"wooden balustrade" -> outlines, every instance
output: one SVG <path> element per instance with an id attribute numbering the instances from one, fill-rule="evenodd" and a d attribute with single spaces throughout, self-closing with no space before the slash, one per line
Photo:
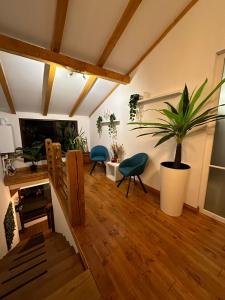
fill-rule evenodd
<path id="1" fill-rule="evenodd" d="M 49 176 L 52 183 L 61 201 L 63 209 L 66 210 L 65 212 L 68 217 L 71 226 L 80 225 L 84 224 L 85 218 L 85 212 L 84 189 L 84 179 L 83 156 L 81 151 L 74 150 L 72 151 L 68 151 L 66 155 L 66 162 L 62 162 L 62 156 L 61 147 L 60 143 L 52 143 L 51 139 L 46 139 L 45 144 L 46 148 L 46 152 L 48 167 Z"/>

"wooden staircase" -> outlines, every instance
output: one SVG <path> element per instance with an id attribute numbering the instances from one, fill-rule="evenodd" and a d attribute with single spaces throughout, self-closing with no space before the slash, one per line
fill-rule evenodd
<path id="1" fill-rule="evenodd" d="M 91 274 L 89 270 L 85 270 L 80 254 L 76 254 L 74 250 L 62 235 L 57 233 L 51 233 L 48 237 L 44 237 L 42 233 L 33 236 L 28 240 L 23 241 L 13 250 L 0 261 L 0 299 L 25 299 L 52 299 L 80 299 L 84 300 L 89 299 L 101 299 Z"/>

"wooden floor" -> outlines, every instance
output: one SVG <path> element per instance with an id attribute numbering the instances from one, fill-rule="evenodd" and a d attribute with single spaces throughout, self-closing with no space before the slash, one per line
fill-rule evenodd
<path id="1" fill-rule="evenodd" d="M 101 169 L 97 169 L 92 176 L 86 174 L 85 179 L 86 211 L 86 226 L 76 228 L 76 234 L 101 293 L 104 299 L 188 299 L 225 299 L 225 226 L 203 215 L 198 215 L 186 209 L 181 217 L 177 218 L 169 217 L 159 210 L 159 197 L 150 193 L 145 195 L 138 185 L 132 186 L 129 198 L 127 200 L 124 195 L 127 182 L 122 184 L 118 189 L 113 182 L 106 178 Z"/>

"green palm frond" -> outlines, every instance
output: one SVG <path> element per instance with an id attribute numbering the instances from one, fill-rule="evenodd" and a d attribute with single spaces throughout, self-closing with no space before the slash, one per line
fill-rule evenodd
<path id="1" fill-rule="evenodd" d="M 225 79 L 218 83 L 216 87 L 201 101 L 201 97 L 207 84 L 208 80 L 206 79 L 199 88 L 192 93 L 190 98 L 187 85 L 185 85 L 184 89 L 177 107 L 175 107 L 168 102 L 164 102 L 168 107 L 167 109 L 163 109 L 157 110 L 164 118 L 158 118 L 160 122 L 133 122 L 128 124 L 137 126 L 131 130 L 143 129 L 147 129 L 149 131 L 138 136 L 150 135 L 154 136 L 163 135 L 156 144 L 155 147 L 165 142 L 171 138 L 176 138 L 177 143 L 182 143 L 183 138 L 194 128 L 197 127 L 202 126 L 210 122 L 214 122 L 218 120 L 225 119 L 225 115 L 221 114 L 217 114 L 218 108 L 225 105 L 224 104 L 212 107 L 204 110 L 205 107 L 209 102 L 214 93 L 225 83 Z"/>

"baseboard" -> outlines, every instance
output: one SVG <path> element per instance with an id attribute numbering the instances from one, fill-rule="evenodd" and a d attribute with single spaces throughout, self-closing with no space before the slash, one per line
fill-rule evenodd
<path id="1" fill-rule="evenodd" d="M 184 207 L 188 209 L 197 214 L 199 213 L 199 207 L 194 207 L 186 203 L 184 203 Z"/>
<path id="2" fill-rule="evenodd" d="M 153 193 L 159 196 L 160 196 L 160 191 L 156 189 L 145 184 L 144 184 L 147 190 L 151 193 Z M 186 203 L 184 203 L 184 207 L 188 209 L 197 214 L 199 213 L 199 207 L 196 208 Z"/>

